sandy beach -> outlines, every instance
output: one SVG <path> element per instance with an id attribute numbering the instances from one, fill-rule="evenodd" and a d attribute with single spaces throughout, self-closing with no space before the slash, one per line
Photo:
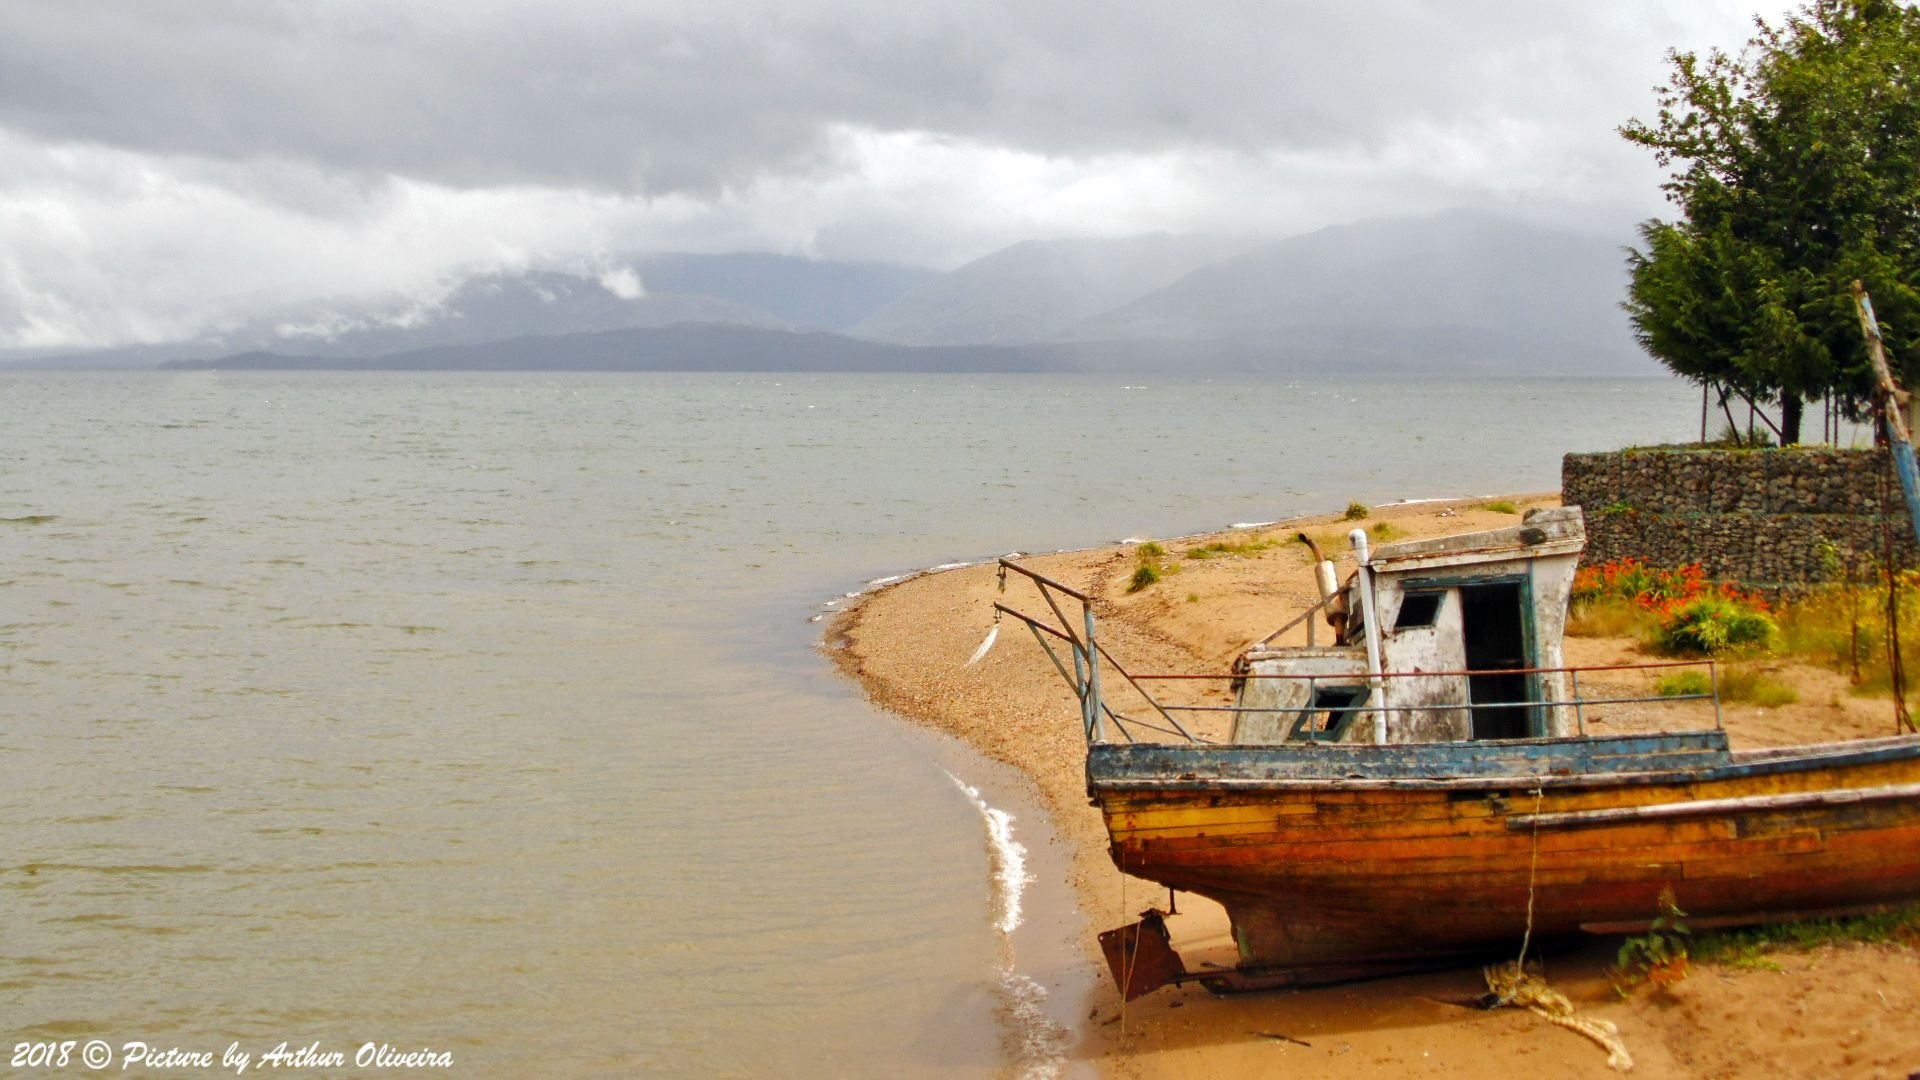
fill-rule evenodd
<path id="1" fill-rule="evenodd" d="M 1485 988 L 1478 970 L 1468 969 L 1328 988 L 1216 997 L 1196 986 L 1163 989 L 1123 1007 L 1100 962 L 1092 932 L 1128 923 L 1147 906 L 1167 907 L 1164 888 L 1119 874 L 1107 855 L 1105 826 L 1084 795 L 1082 743 L 1071 693 L 1024 628 L 1008 621 L 984 660 L 965 666 L 990 629 L 995 599 L 1035 614 L 1046 610 L 1030 586 L 1014 576 L 1001 594 L 994 566 L 982 565 L 917 576 L 863 597 L 828 629 L 826 646 L 838 665 L 884 708 L 954 736 L 1025 773 L 1073 849 L 1071 883 L 1087 921 L 1083 955 L 1101 970 L 1073 1056 L 1111 1077 L 1239 1076 L 1354 1077 L 1542 1075 L 1615 1076 L 1598 1046 L 1526 1012 L 1473 1007 Z M 1911 1077 L 1920 1065 L 1920 943 L 1836 946 L 1772 953 L 1759 965 L 1696 965 L 1690 977 L 1667 988 L 1633 987 L 1623 996 L 1607 973 L 1618 939 L 1598 939 L 1578 953 L 1548 958 L 1548 979 L 1586 1015 L 1615 1023 L 1641 1077 Z M 1311 562 L 1297 543 L 1273 543 L 1305 530 L 1333 553 L 1354 523 L 1332 514 L 1162 543 L 1173 553 L 1216 541 L 1241 549 L 1223 557 L 1187 561 L 1152 587 L 1128 594 L 1137 554 L 1132 544 L 1026 558 L 1025 565 L 1094 596 L 1104 643 L 1135 672 L 1222 673 L 1242 647 L 1281 626 L 1314 599 Z M 1724 718 L 1736 748 L 1892 734 L 1887 703 L 1854 698 L 1839 673 L 1783 663 L 1774 674 L 1799 688 L 1799 703 L 1775 709 L 1728 705 Z M 1389 541 L 1499 527 L 1530 506 L 1557 505 L 1557 493 L 1533 493 L 1497 500 L 1411 503 L 1374 508 L 1361 524 Z M 1223 911 L 1206 900 L 1181 893 L 1170 929 L 1189 966 L 1233 959 Z M 1627 639 L 1570 638 L 1568 663 L 1588 666 L 1644 658 Z M 1225 704 L 1225 683 L 1197 692 Z"/>

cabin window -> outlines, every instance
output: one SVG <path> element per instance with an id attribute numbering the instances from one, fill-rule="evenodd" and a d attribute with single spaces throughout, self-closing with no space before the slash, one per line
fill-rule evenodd
<path id="1" fill-rule="evenodd" d="M 1359 707 L 1367 697 L 1368 689 L 1363 686 L 1324 686 L 1316 688 L 1310 704 L 1295 722 L 1288 737 L 1294 741 L 1340 741 L 1360 711 Z"/>
<path id="2" fill-rule="evenodd" d="M 1442 601 L 1446 594 L 1443 590 L 1408 592 L 1404 594 L 1394 627 L 1395 631 L 1413 628 L 1427 628 L 1435 625 Z"/>

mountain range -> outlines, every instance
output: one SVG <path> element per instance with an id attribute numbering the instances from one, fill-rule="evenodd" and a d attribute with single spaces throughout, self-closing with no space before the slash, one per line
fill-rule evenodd
<path id="1" fill-rule="evenodd" d="M 887 264 L 839 262 L 766 254 L 641 256 L 600 266 L 594 274 L 537 271 L 469 277 L 431 300 L 344 305 L 287 313 L 201 340 L 39 359 L 35 366 L 116 366 L 638 370 L 1085 371 L 1173 372 L 1320 371 L 1624 374 L 1659 370 L 1636 347 L 1622 311 L 1626 267 L 1620 244 L 1482 213 L 1459 211 L 1425 217 L 1369 220 L 1273 241 L 1164 235 L 1023 242 L 944 273 Z"/>

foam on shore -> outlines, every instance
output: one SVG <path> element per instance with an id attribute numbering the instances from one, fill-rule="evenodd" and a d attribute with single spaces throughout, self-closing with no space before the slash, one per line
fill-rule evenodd
<path id="1" fill-rule="evenodd" d="M 986 837 L 992 917 L 1000 963 L 995 990 L 1004 1024 L 1003 1031 L 1012 1074 L 1026 1080 L 1053 1080 L 1063 1074 L 1072 1034 L 1046 1011 L 1047 989 L 1017 969 L 1012 934 L 1022 923 L 1022 904 L 1026 886 L 1033 880 L 1026 867 L 1027 848 L 1015 838 L 1013 815 L 989 804 L 978 790 L 950 772 L 946 773 L 981 813 Z"/>

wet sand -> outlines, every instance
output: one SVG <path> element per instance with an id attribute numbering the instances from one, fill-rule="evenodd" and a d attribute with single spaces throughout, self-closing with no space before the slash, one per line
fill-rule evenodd
<path id="1" fill-rule="evenodd" d="M 838 664 L 879 704 L 914 721 L 954 735 L 1028 776 L 1072 850 L 1070 878 L 1088 925 L 1082 952 L 1100 973 L 1073 1056 L 1112 1077 L 1254 1076 L 1283 1070 L 1291 1077 L 1504 1076 L 1610 1076 L 1605 1051 L 1527 1012 L 1473 1008 L 1486 986 L 1472 968 L 1323 989 L 1215 997 L 1197 986 L 1166 988 L 1123 1007 L 1104 970 L 1092 932 L 1128 923 L 1146 906 L 1168 906 L 1166 889 L 1119 874 L 1107 855 L 1105 826 L 1083 792 L 1084 749 L 1073 696 L 1024 626 L 1006 619 L 991 651 L 977 665 L 964 666 L 989 631 L 996 598 L 1033 615 L 1048 613 L 1031 585 L 1013 575 L 1002 594 L 993 565 L 916 576 L 864 597 L 831 625 L 827 646 Z M 1548 959 L 1548 979 L 1586 1015 L 1614 1022 L 1642 1077 L 1907 1077 L 1920 1071 L 1920 948 L 1896 945 L 1847 945 L 1770 955 L 1768 966 L 1695 966 L 1691 977 L 1668 988 L 1617 992 L 1607 970 L 1619 940 L 1602 938 L 1579 952 Z M 1343 578 L 1353 564 L 1342 537 L 1356 524 L 1376 531 L 1375 544 L 1510 525 L 1517 515 L 1467 500 L 1382 506 L 1357 523 L 1334 514 L 1165 542 L 1170 553 L 1217 541 L 1252 549 L 1205 561 L 1189 559 L 1148 589 L 1126 593 L 1138 556 L 1132 544 L 1032 557 L 1022 563 L 1094 597 L 1103 643 L 1133 671 L 1218 674 L 1246 644 L 1279 628 L 1314 599 L 1311 561 L 1298 543 L 1257 544 L 1306 531 L 1340 559 Z M 1800 688 L 1800 703 L 1776 709 L 1728 705 L 1725 720 L 1736 747 L 1892 734 L 1887 704 L 1849 696 L 1842 675 L 1784 664 L 1775 674 Z M 1189 967 L 1233 961 L 1225 914 L 1211 902 L 1181 893 L 1169 928 Z M 1644 659 L 1630 640 L 1573 638 L 1566 643 L 1569 664 L 1592 665 Z M 1504 497 L 1518 509 L 1557 504 L 1556 493 Z M 1227 703 L 1225 682 L 1190 687 L 1200 701 Z"/>

